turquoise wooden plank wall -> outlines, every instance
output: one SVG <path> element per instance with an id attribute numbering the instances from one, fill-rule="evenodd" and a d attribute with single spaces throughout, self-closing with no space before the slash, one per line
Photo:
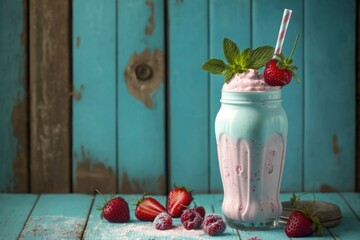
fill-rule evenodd
<path id="1" fill-rule="evenodd" d="M 139 193 L 144 192 L 163 193 L 174 184 L 184 185 L 196 192 L 222 192 L 218 166 L 214 129 L 214 120 L 220 105 L 221 76 L 210 75 L 199 68 L 207 58 L 223 58 L 221 45 L 224 37 L 235 40 L 241 49 L 266 45 L 275 45 L 283 8 L 293 9 L 293 13 L 282 53 L 289 55 L 296 34 L 301 33 L 294 60 L 299 68 L 300 84 L 292 83 L 283 90 L 283 101 L 289 120 L 289 132 L 286 162 L 281 191 L 294 191 L 333 190 L 350 191 L 355 189 L 355 143 L 356 125 L 355 121 L 356 51 L 356 1 L 324 0 L 309 1 L 261 0 L 196 0 L 113 0 L 109 1 L 91 0 L 73 0 L 72 19 L 73 86 L 72 117 L 72 165 L 71 170 L 72 192 L 92 192 L 95 187 L 105 192 Z M 27 179 L 27 173 L 16 173 L 14 167 L 18 158 L 16 154 L 23 147 L 18 139 L 19 133 L 13 131 L 14 124 L 11 120 L 11 114 L 27 93 L 21 81 L 24 73 L 24 48 L 20 38 L 24 16 L 21 1 L 6 1 L 12 11 L 1 10 L 1 31 L 9 37 L 1 39 L 0 49 L 4 53 L 0 57 L 1 68 L 0 96 L 1 104 L 0 133 L 7 141 L 0 147 L 0 192 L 15 191 L 21 178 Z M 7 17 L 16 14 L 18 20 L 7 21 Z M 28 157 L 25 153 L 23 163 L 27 165 Z M 26 109 L 22 115 L 26 120 Z M 18 191 L 29 191 L 26 187 Z"/>
<path id="2" fill-rule="evenodd" d="M 73 98 L 73 172 L 73 187 L 74 191 L 85 192 L 93 191 L 93 187 L 95 186 L 106 192 L 112 192 L 116 190 L 116 96 L 117 91 L 116 78 L 116 33 L 115 28 L 116 16 L 115 1 L 107 1 L 107 4 L 100 1 L 81 1 L 75 0 L 73 5 L 73 84 L 77 97 Z"/>
<path id="3" fill-rule="evenodd" d="M 26 48 L 26 21 L 24 21 L 24 15 L 26 11 L 26 4 L 21 0 L 7 0 L 1 2 L 0 13 L 0 30 L 1 34 L 0 41 L 0 136 L 2 140 L 0 140 L 0 191 L 15 191 L 24 192 L 28 191 L 28 172 L 26 171 L 28 167 L 28 140 L 27 142 L 28 135 L 27 126 L 28 118 L 27 111 L 28 103 L 27 98 L 28 94 L 27 90 L 28 88 L 26 78 L 26 63 L 27 59 Z"/>

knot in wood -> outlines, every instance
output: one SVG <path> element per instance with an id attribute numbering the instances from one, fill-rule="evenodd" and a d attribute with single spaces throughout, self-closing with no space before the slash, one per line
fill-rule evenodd
<path id="1" fill-rule="evenodd" d="M 145 81 L 151 79 L 152 75 L 153 75 L 153 71 L 151 67 L 147 64 L 144 63 L 139 65 L 135 68 L 136 77 L 140 80 Z"/>

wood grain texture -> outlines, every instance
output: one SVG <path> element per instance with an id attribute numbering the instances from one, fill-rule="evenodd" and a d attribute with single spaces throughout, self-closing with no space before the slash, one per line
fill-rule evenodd
<path id="1" fill-rule="evenodd" d="M 118 87 L 117 109 L 118 141 L 117 145 L 118 151 L 118 191 L 124 193 L 165 193 L 166 186 L 165 171 L 165 102 L 164 69 L 164 20 L 164 0 L 145 1 L 141 0 L 118 0 L 117 38 L 118 49 L 117 61 Z M 151 72 L 147 78 L 140 77 L 136 74 L 139 66 L 143 66 Z"/>
<path id="2" fill-rule="evenodd" d="M 122 197 L 128 202 L 130 210 L 130 221 L 126 223 L 112 223 L 100 218 L 100 212 L 96 208 L 103 206 L 105 197 L 98 195 L 94 196 L 78 194 L 45 194 L 41 195 L 9 194 L 0 194 L 0 233 L 2 238 L 7 239 L 105 239 L 178 239 L 190 240 L 209 239 L 214 239 L 214 237 L 207 236 L 202 229 L 194 230 L 185 230 L 179 219 L 173 219 L 174 228 L 164 231 L 156 230 L 151 222 L 141 222 L 135 218 L 135 202 L 143 196 L 139 194 L 131 195 L 116 195 Z M 351 192 L 342 192 L 340 193 L 324 193 L 306 194 L 301 196 L 301 200 L 309 200 L 324 201 L 338 205 L 341 209 L 343 218 L 339 225 L 333 228 L 324 229 L 324 235 L 320 237 L 311 235 L 311 239 L 319 240 L 340 239 L 359 239 L 359 232 L 360 222 L 358 217 L 360 193 Z M 219 239 L 288 239 L 284 231 L 284 225 L 280 224 L 276 229 L 265 231 L 239 231 L 228 227 L 223 235 L 215 237 Z M 223 194 L 195 194 L 194 198 L 198 206 L 204 206 L 207 214 L 214 213 L 222 215 L 221 208 Z M 154 198 L 162 204 L 166 204 L 166 195 L 155 195 Z M 289 201 L 291 193 L 284 193 L 280 195 L 280 201 Z M 111 195 L 105 195 L 108 200 Z"/>
<path id="3" fill-rule="evenodd" d="M 116 86 L 116 1 L 73 0 L 73 36 L 72 40 L 73 52 L 73 92 L 72 139 L 73 155 L 72 170 L 72 184 L 74 192 L 93 193 L 95 188 L 104 193 L 116 192 L 116 95 L 117 91 Z"/>
<path id="4" fill-rule="evenodd" d="M 70 10 L 69 1 L 60 1 L 30 0 L 30 83 L 31 151 L 31 192 L 70 192 L 70 187 L 70 93 L 70 49 L 69 45 L 70 35 Z"/>
<path id="5" fill-rule="evenodd" d="M 275 47 L 282 18 L 284 9 L 287 8 L 293 11 L 286 35 L 282 51 L 283 55 L 288 57 L 291 51 L 297 34 L 299 34 L 299 38 L 296 50 L 293 55 L 294 64 L 298 67 L 297 74 L 302 82 L 298 84 L 293 78 L 290 84 L 283 88 L 282 93 L 282 104 L 287 114 L 289 123 L 285 163 L 281 191 L 291 192 L 292 191 L 301 191 L 303 187 L 303 162 L 304 157 L 303 154 L 303 123 L 304 119 L 303 110 L 303 102 L 304 86 L 308 80 L 303 78 L 303 55 L 304 51 L 303 40 L 304 36 L 303 29 L 303 1 L 295 1 L 278 0 L 270 2 L 262 0 L 253 2 L 252 11 L 253 14 L 252 19 L 252 47 L 254 48 L 265 45 L 269 45 Z"/>
<path id="6" fill-rule="evenodd" d="M 0 235 L 2 239 L 6 239 L 10 240 L 14 239 L 18 239 L 23 228 L 26 223 L 31 211 L 36 203 L 38 197 L 37 195 L 23 194 L 0 194 Z"/>
<path id="7" fill-rule="evenodd" d="M 201 66 L 208 57 L 208 1 L 204 0 L 198 1 L 177 1 L 173 0 L 169 2 L 168 10 L 169 28 L 169 81 L 170 111 L 169 113 L 170 129 L 168 129 L 170 138 L 170 186 L 177 185 L 184 186 L 198 193 L 207 193 L 209 189 L 209 104 L 208 92 L 209 86 L 206 72 L 201 70 Z"/>
<path id="8" fill-rule="evenodd" d="M 267 44 L 274 46 L 283 8 L 291 8 L 293 12 L 283 50 L 285 54 L 289 52 L 296 33 L 300 32 L 300 39 L 294 57 L 301 80 L 300 84 L 291 83 L 283 92 L 284 105 L 289 117 L 289 136 L 282 191 L 314 190 L 325 189 L 332 191 L 360 189 L 359 146 L 359 135 L 359 85 L 356 81 L 360 66 L 355 66 L 356 52 L 356 10 L 359 18 L 359 4 L 352 0 L 343 3 L 339 0 L 295 1 L 276 0 L 271 2 L 260 0 L 255 1 L 237 0 L 190 1 L 172 0 L 167 2 L 169 18 L 164 15 L 165 0 L 116 0 L 106 1 L 90 0 L 56 1 L 34 0 L 3 0 L 0 11 L 0 52 L 0 135 L 3 140 L 0 146 L 0 192 L 66 192 L 71 191 L 91 193 L 97 188 L 104 192 L 144 192 L 165 193 L 167 183 L 185 185 L 197 192 L 222 192 L 214 131 L 214 120 L 220 105 L 220 95 L 223 77 L 203 72 L 199 67 L 208 58 L 223 58 L 221 45 L 224 37 L 228 37 L 238 43 L 241 49 Z M 140 80 L 135 76 L 139 64 L 150 64 L 153 70 L 152 81 Z M 169 27 L 168 45 L 169 55 L 165 53 L 166 21 Z M 71 49 L 73 49 L 73 84 L 71 80 Z M 165 61 L 169 61 L 169 76 L 164 75 Z M 169 159 L 165 159 L 166 146 L 170 146 Z M 71 28 L 71 2 L 73 9 L 73 34 Z M 169 124 L 166 130 L 166 105 L 168 109 Z M 169 160 L 169 173 L 165 171 Z M 166 133 L 171 141 L 166 143 Z M 357 94 L 353 87 L 358 86 Z"/>
<path id="9" fill-rule="evenodd" d="M 237 43 L 237 44 L 242 51 L 246 48 L 251 47 L 251 14 L 250 1 L 244 0 L 229 0 L 226 5 L 222 0 L 215 0 L 210 1 L 209 12 L 209 58 L 213 58 L 224 59 L 222 49 L 223 38 L 227 37 Z M 210 74 L 209 79 L 209 84 L 210 124 L 209 128 L 210 150 L 210 192 L 222 192 L 222 188 L 220 174 L 218 159 L 214 125 L 216 115 L 220 108 L 221 89 L 224 82 L 223 76 Z M 238 14 L 228 14 L 235 12 Z"/>
<path id="10" fill-rule="evenodd" d="M 27 12 L 28 8 L 27 1 L 17 0 L 6 0 L 1 3 L 0 14 L 0 30 L 1 34 L 0 43 L 0 116 L 0 135 L 2 140 L 0 146 L 0 192 L 29 192 L 28 175 L 29 177 L 28 166 L 29 155 L 28 146 L 29 142 L 28 121 L 28 86 L 27 43 L 28 36 L 27 25 Z"/>
<path id="11" fill-rule="evenodd" d="M 19 238 L 20 239 L 81 239 L 87 221 L 87 217 L 93 201 L 92 196 L 88 195 L 78 194 L 44 194 L 41 195 L 28 220 Z"/>
<path id="12" fill-rule="evenodd" d="M 305 87 L 304 104 L 305 109 L 304 128 L 304 191 L 315 191 L 326 185 L 335 190 L 352 191 L 355 187 L 355 81 L 355 15 L 355 1 L 349 1 L 343 2 L 335 0 L 328 1 L 321 0 L 317 1 L 305 1 L 304 10 L 305 15 L 304 30 L 304 83 Z M 322 9 L 320 15 L 318 9 Z M 340 61 L 332 61 L 337 58 Z"/>
<path id="13" fill-rule="evenodd" d="M 358 192 L 343 192 L 345 193 L 340 193 L 341 196 L 345 202 L 346 202 L 350 209 L 354 214 L 356 218 L 360 221 L 360 197 Z"/>

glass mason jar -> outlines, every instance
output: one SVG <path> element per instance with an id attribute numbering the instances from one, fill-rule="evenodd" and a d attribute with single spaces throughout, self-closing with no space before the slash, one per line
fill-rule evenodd
<path id="1" fill-rule="evenodd" d="M 244 230 L 269 229 L 276 227 L 283 208 L 279 199 L 280 186 L 285 157 L 288 127 L 287 115 L 281 103 L 281 89 L 272 91 L 236 92 L 222 91 L 221 100 L 221 107 L 216 117 L 215 124 L 215 130 L 220 171 L 224 193 L 222 209 L 227 224 L 232 228 Z"/>

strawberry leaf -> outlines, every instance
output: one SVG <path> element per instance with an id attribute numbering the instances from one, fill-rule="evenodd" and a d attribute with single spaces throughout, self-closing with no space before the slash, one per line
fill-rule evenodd
<path id="1" fill-rule="evenodd" d="M 279 69 L 285 69 L 285 65 L 282 61 L 278 61 L 277 64 L 276 64 Z"/>
<path id="2" fill-rule="evenodd" d="M 310 218 L 312 222 L 312 228 L 314 233 L 318 236 L 322 236 L 323 232 L 323 228 L 319 218 L 318 216 L 311 215 Z"/>
<path id="3" fill-rule="evenodd" d="M 240 51 L 236 44 L 232 41 L 230 39 L 224 38 L 223 43 L 223 51 L 225 58 L 229 64 L 235 64 L 236 60 L 237 59 L 238 59 L 240 55 Z"/>
<path id="4" fill-rule="evenodd" d="M 300 81 L 297 74 L 296 73 L 292 71 L 292 75 L 299 84 Z"/>
<path id="5" fill-rule="evenodd" d="M 222 73 L 225 69 L 225 64 L 222 60 L 218 59 L 209 59 L 202 65 L 202 69 L 207 71 L 211 73 L 218 74 L 222 74 Z"/>
<path id="6" fill-rule="evenodd" d="M 275 54 L 283 63 L 285 60 L 285 56 L 281 53 L 279 54 Z"/>
<path id="7" fill-rule="evenodd" d="M 291 205 L 295 205 L 300 199 L 299 195 L 298 197 L 293 191 L 292 196 L 290 199 Z"/>

